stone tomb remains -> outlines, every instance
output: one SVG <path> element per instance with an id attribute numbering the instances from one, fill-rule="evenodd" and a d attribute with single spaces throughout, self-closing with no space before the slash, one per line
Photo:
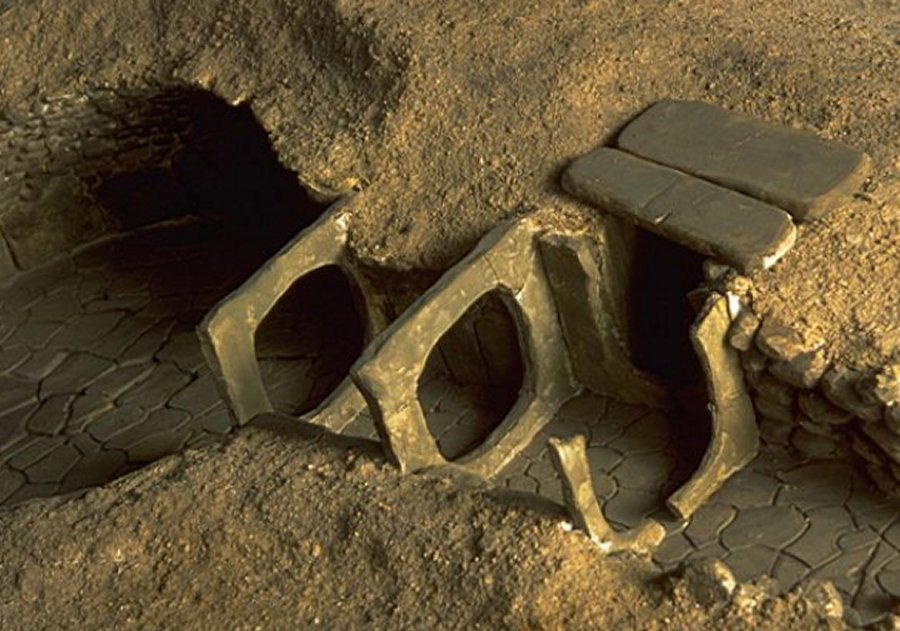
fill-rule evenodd
<path id="1" fill-rule="evenodd" d="M 537 215 L 502 223 L 482 239 L 478 246 L 391 323 L 380 298 L 348 255 L 346 241 L 349 219 L 340 202 L 279 252 L 249 280 L 211 311 L 199 329 L 205 355 L 225 397 L 240 424 L 273 410 L 261 378 L 253 342 L 255 330 L 297 279 L 325 266 L 338 266 L 352 282 L 366 325 L 368 345 L 343 381 L 327 400 L 299 420 L 337 431 L 367 408 L 387 454 L 404 471 L 453 471 L 490 479 L 519 454 L 551 420 L 562 405 L 583 388 L 628 402 L 662 406 L 668 393 L 660 380 L 634 365 L 630 351 L 622 287 L 631 271 L 612 246 L 621 219 L 716 260 L 707 267 L 721 272 L 691 297 L 698 307 L 695 323 L 687 333 L 705 376 L 712 437 L 697 472 L 666 502 L 675 514 L 685 519 L 758 452 L 759 437 L 754 400 L 745 386 L 747 339 L 755 333 L 747 306 L 726 290 L 722 278 L 773 266 L 793 245 L 797 234 L 794 222 L 818 219 L 855 190 L 868 173 L 868 158 L 852 149 L 804 133 L 756 121 L 703 103 L 663 101 L 650 108 L 622 131 L 614 148 L 601 148 L 575 161 L 563 176 L 564 189 L 606 214 L 609 229 L 602 238 L 546 226 Z M 512 316 L 524 365 L 523 385 L 511 410 L 481 445 L 458 459 L 446 458 L 430 431 L 416 389 L 433 348 L 478 299 L 490 293 L 497 294 Z M 607 550 L 650 550 L 662 540 L 666 530 L 652 519 L 627 532 L 616 532 L 605 519 L 592 485 L 584 438 L 551 439 L 549 444 L 568 508 L 577 524 Z M 780 371 L 806 384 L 795 358 Z"/>

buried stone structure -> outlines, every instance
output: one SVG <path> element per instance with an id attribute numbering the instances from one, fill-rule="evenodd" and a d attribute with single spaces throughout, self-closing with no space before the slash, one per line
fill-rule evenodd
<path id="1" fill-rule="evenodd" d="M 622 286 L 630 271 L 606 243 L 552 226 L 538 215 L 503 223 L 486 237 L 390 325 L 377 306 L 379 299 L 346 257 L 346 217 L 339 204 L 314 226 L 303 233 L 212 312 L 200 328 L 207 357 L 240 423 L 273 409 L 260 378 L 253 345 L 253 332 L 281 295 L 295 280 L 323 265 L 340 265 L 353 281 L 367 324 L 370 343 L 333 395 L 303 420 L 338 430 L 367 407 L 386 451 L 402 471 L 458 470 L 491 479 L 517 456 L 581 387 L 627 401 L 660 406 L 667 397 L 663 385 L 632 362 Z M 755 457 L 759 441 L 754 405 L 743 381 L 754 330 L 752 313 L 728 284 L 738 274 L 771 267 L 793 246 L 796 236 L 795 222 L 817 219 L 858 186 L 868 171 L 866 156 L 807 134 L 762 123 L 700 103 L 662 101 L 637 118 L 620 135 L 617 148 L 602 148 L 572 163 L 562 180 L 567 191 L 607 212 L 721 262 L 709 264 L 709 283 L 692 294 L 699 310 L 690 337 L 705 377 L 712 432 L 710 443 L 697 472 L 667 500 L 671 510 L 686 519 L 731 475 Z M 428 424 L 416 390 L 432 351 L 441 339 L 481 296 L 495 291 L 512 316 L 524 362 L 524 374 L 518 400 L 480 446 L 456 459 L 444 457 Z M 608 549 L 647 549 L 662 540 L 662 526 L 649 521 L 630 533 L 617 533 L 609 526 L 593 491 L 583 440 L 550 441 L 566 500 L 579 525 Z M 825 368 L 816 354 L 783 351 L 767 376 L 810 387 Z M 771 336 L 758 336 L 764 348 Z"/>
<path id="2" fill-rule="evenodd" d="M 234 135 L 226 122 L 254 122 L 200 91 L 109 93 L 53 104 L 47 124 L 29 120 L 8 133 L 23 144 L 22 126 L 57 135 L 69 133 L 55 107 L 104 127 L 103 142 L 130 145 L 143 127 L 177 131 L 159 153 L 109 164 L 116 150 L 71 163 L 105 229 L 124 233 L 77 249 L 72 255 L 42 268 L 41 261 L 56 250 L 22 240 L 18 221 L 53 205 L 53 200 L 15 187 L 8 221 L 12 282 L 3 292 L 2 382 L 0 494 L 10 503 L 103 483 L 134 466 L 227 433 L 272 409 L 339 433 L 378 440 L 403 470 L 473 474 L 568 505 L 574 521 L 606 550 L 648 550 L 665 570 L 688 558 L 725 558 L 742 579 L 769 572 L 790 586 L 801 575 L 843 576 L 886 499 L 846 501 L 838 483 L 820 511 L 803 493 L 817 494 L 842 463 L 807 464 L 805 460 L 859 452 L 886 489 L 894 478 L 896 373 L 858 375 L 830 368 L 824 346 L 755 313 L 743 273 L 773 265 L 797 237 L 796 222 L 825 211 L 856 184 L 867 166 L 853 151 L 744 119 L 701 104 L 660 103 L 628 126 L 617 142 L 574 162 L 562 179 L 566 190 L 596 207 L 600 226 L 565 225 L 542 211 L 495 227 L 474 250 L 428 289 L 399 290 L 355 258 L 346 241 L 356 209 L 372 191 L 312 211 L 303 223 L 287 211 L 267 241 L 257 243 L 239 196 L 210 187 L 205 168 L 223 168 L 230 183 L 259 182 L 258 173 L 229 172 L 227 160 L 209 161 L 221 141 L 200 119 Z M 787 203 L 788 182 L 768 193 L 777 164 L 772 142 L 798 148 L 788 162 L 831 179 L 808 182 L 803 202 Z M 797 447 L 778 475 L 784 492 L 767 491 L 766 454 L 748 466 L 759 442 Z M 693 386 L 705 374 L 703 402 L 712 412 L 693 419 L 674 409 L 672 379 Z M 271 177 L 256 187 L 278 191 L 274 210 L 294 211 L 296 186 L 270 153 Z M 677 432 L 700 434 L 712 429 L 703 459 L 673 441 Z M 881 597 L 893 589 L 898 562 L 871 567 Z M 691 163 L 692 136 L 672 137 L 673 129 L 692 130 L 715 161 Z M 667 134 L 680 163 L 652 152 L 655 134 Z M 723 167 L 730 155 L 757 179 L 746 183 Z M 69 250 L 94 237 L 68 223 Z M 152 124 L 108 123 L 133 109 Z M 647 295 L 634 294 L 635 277 L 643 273 L 654 280 Z M 186 201 L 203 215 L 185 220 L 172 212 Z M 657 293 L 673 293 L 685 316 L 656 300 Z M 740 133 L 698 129 L 697 111 L 708 126 L 743 129 Z M 316 312 L 294 317 L 298 295 Z M 695 266 L 685 278 L 669 276 L 683 263 Z M 121 205 L 141 209 L 140 217 L 115 214 Z M 850 596 L 863 589 L 857 581 L 838 586 Z M 672 349 L 656 345 L 669 336 L 684 343 Z M 649 138 L 643 148 L 634 143 L 634 128 Z M 337 349 L 336 361 L 322 359 Z"/>

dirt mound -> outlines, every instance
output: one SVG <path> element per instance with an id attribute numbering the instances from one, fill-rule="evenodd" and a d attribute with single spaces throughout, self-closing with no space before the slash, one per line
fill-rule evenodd
<path id="1" fill-rule="evenodd" d="M 558 521 L 448 480 L 421 476 L 400 476 L 377 455 L 322 440 L 310 442 L 289 426 L 244 430 L 229 443 L 175 456 L 65 504 L 45 500 L 0 515 L 0 547 L 5 553 L 0 570 L 0 626 L 5 629 L 68 628 L 274 629 L 303 628 L 487 629 L 620 628 L 714 629 L 727 622 L 729 628 L 808 629 L 821 618 L 790 600 L 773 600 L 764 610 L 741 613 L 729 608 L 705 609 L 661 577 L 648 562 L 626 558 L 605 558 L 583 535 L 564 532 Z"/>

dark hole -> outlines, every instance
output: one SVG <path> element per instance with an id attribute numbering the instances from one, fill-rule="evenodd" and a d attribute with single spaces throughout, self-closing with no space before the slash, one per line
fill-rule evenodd
<path id="1" fill-rule="evenodd" d="M 689 332 L 696 315 L 688 300 L 688 294 L 699 287 L 703 280 L 702 266 L 703 256 L 667 239 L 644 230 L 637 230 L 629 310 L 631 317 L 629 332 L 633 360 L 639 368 L 667 379 L 677 384 L 697 383 L 702 374 L 690 341 Z"/>
<path id="2" fill-rule="evenodd" d="M 448 460 L 455 460 L 478 446 L 497 428 L 518 399 L 525 373 L 516 324 L 508 308 L 497 292 L 492 292 L 479 299 L 441 339 L 430 355 L 419 383 L 418 393 L 430 430 L 437 440 L 441 452 Z"/>
<path id="3" fill-rule="evenodd" d="M 155 93 L 127 95 L 105 105 L 119 123 L 113 132 L 95 132 L 94 137 L 101 142 L 112 141 L 117 145 L 132 148 L 116 155 L 112 164 L 104 165 L 99 158 L 93 168 L 99 171 L 93 194 L 100 204 L 125 231 L 183 215 L 207 217 L 234 217 L 292 233 L 312 218 L 302 212 L 308 204 L 294 174 L 280 165 L 265 131 L 258 123 L 248 105 L 232 106 L 207 91 L 185 88 L 174 88 Z"/>
<path id="4" fill-rule="evenodd" d="M 328 396 L 347 374 L 351 365 L 360 354 L 364 345 L 365 329 L 357 309 L 358 300 L 350 283 L 343 272 L 337 266 L 329 266 L 316 271 L 298 280 L 261 323 L 256 335 L 256 349 L 264 382 L 273 405 L 277 411 L 296 416 L 314 409 Z"/>
<path id="5" fill-rule="evenodd" d="M 48 141 L 70 149 L 84 138 L 83 150 L 52 155 L 52 171 L 78 181 L 77 195 L 64 208 L 102 213 L 108 230 L 121 233 L 93 243 L 95 232 L 71 234 L 53 222 L 60 213 L 46 213 L 47 230 L 33 235 L 53 257 L 77 249 L 68 257 L 49 261 L 45 267 L 14 277 L 11 285 L 0 289 L 0 303 L 10 311 L 12 296 L 21 296 L 24 317 L 0 347 L 17 346 L 32 356 L 32 370 L 16 375 L 24 391 L 38 394 L 31 410 L 9 417 L 0 426 L 4 439 L 22 437 L 42 443 L 48 454 L 59 447 L 59 435 L 75 444 L 92 446 L 56 485 L 17 483 L 30 469 L 0 475 L 0 487 L 16 481 L 18 490 L 0 497 L 0 502 L 16 503 L 34 496 L 73 491 L 106 482 L 151 460 L 228 435 L 234 424 L 201 352 L 196 326 L 210 309 L 251 275 L 325 208 L 307 198 L 295 175 L 282 167 L 266 136 L 247 108 L 233 108 L 210 94 L 176 88 L 161 92 L 102 93 L 60 104 L 44 127 Z M 279 352 L 287 361 L 302 355 L 298 341 L 314 339 L 311 349 L 326 359 L 309 365 L 317 382 L 296 405 L 312 406 L 347 367 L 345 344 L 360 344 L 361 334 L 342 274 L 328 269 L 302 284 L 300 306 L 316 299 L 306 317 L 311 329 L 297 321 Z M 289 297 L 273 317 L 277 327 L 299 300 Z M 22 212 L 47 211 L 46 202 Z M 51 202 L 70 189 L 61 187 Z M 39 420 L 48 428 L 35 433 Z"/>

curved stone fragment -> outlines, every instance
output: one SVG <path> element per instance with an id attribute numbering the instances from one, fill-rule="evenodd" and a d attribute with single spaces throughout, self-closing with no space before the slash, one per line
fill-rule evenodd
<path id="1" fill-rule="evenodd" d="M 559 407 L 577 391 L 550 288 L 541 263 L 537 242 L 540 226 L 530 218 L 505 222 L 487 234 L 469 254 L 446 273 L 399 318 L 371 343 L 351 370 L 351 376 L 365 397 L 387 453 L 403 471 L 415 471 L 448 464 L 428 427 L 418 396 L 418 383 L 432 349 L 438 342 L 478 299 L 489 292 L 496 291 L 509 309 L 518 329 L 525 373 L 519 398 L 506 417 L 483 444 L 454 463 L 472 473 L 489 479 L 516 456 L 553 417 Z"/>
<path id="2" fill-rule="evenodd" d="M 731 323 L 726 297 L 719 294 L 712 294 L 691 331 L 691 339 L 705 374 L 712 422 L 712 438 L 699 468 L 688 482 L 668 498 L 667 504 L 680 517 L 687 518 L 723 484 L 729 477 L 751 461 L 758 454 L 759 434 L 752 401 L 745 388 L 738 354 L 730 345 L 727 338 Z"/>
<path id="3" fill-rule="evenodd" d="M 661 543 L 666 533 L 665 528 L 657 521 L 647 518 L 636 528 L 621 532 L 615 530 L 606 519 L 594 489 L 586 448 L 586 440 L 583 434 L 566 440 L 554 436 L 548 440 L 552 460 L 562 483 L 563 493 L 567 507 L 577 527 L 582 530 L 607 553 L 622 551 L 630 551 L 644 554 L 649 553 Z"/>
<path id="4" fill-rule="evenodd" d="M 368 288 L 365 280 L 347 257 L 349 215 L 344 208 L 346 203 L 338 202 L 311 226 L 302 232 L 261 267 L 252 277 L 213 308 L 197 329 L 203 352 L 224 396 L 239 423 L 244 425 L 259 414 L 274 411 L 261 377 L 254 339 L 256 331 L 266 316 L 296 281 L 306 275 L 328 266 L 339 266 L 361 298 L 368 340 L 387 326 L 387 318 L 380 297 Z M 302 419 L 337 431 L 366 407 L 365 401 L 350 380 L 346 377 L 325 401 Z"/>

